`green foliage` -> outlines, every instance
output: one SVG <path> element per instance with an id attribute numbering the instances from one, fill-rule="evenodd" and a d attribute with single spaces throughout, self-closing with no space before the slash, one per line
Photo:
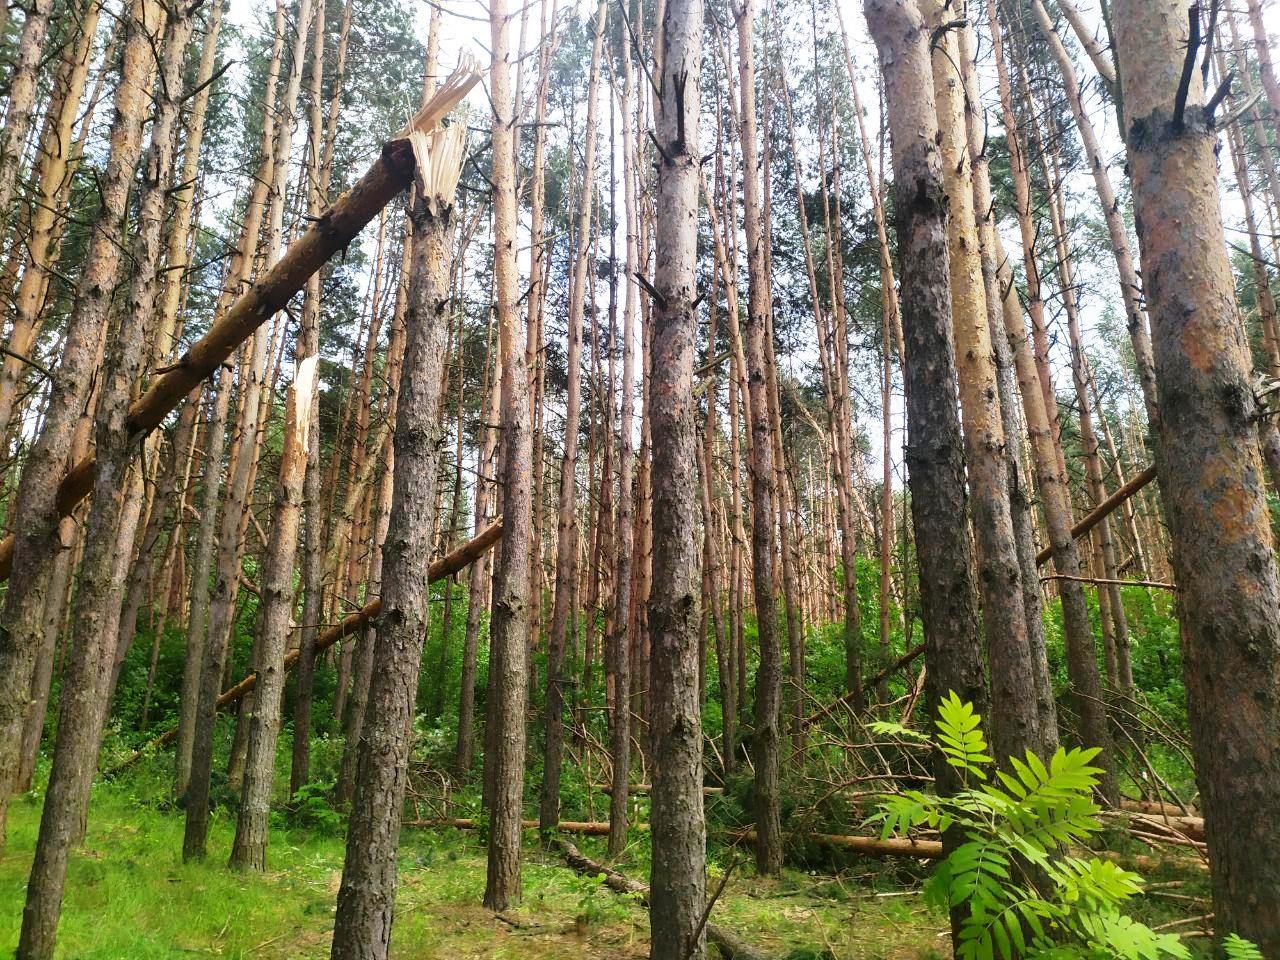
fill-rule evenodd
<path id="1" fill-rule="evenodd" d="M 286 827 L 312 830 L 324 834 L 339 836 L 343 833 L 343 819 L 329 801 L 334 785 L 332 781 L 313 781 L 302 785 L 287 805 L 280 813 L 280 819 Z"/>
<path id="2" fill-rule="evenodd" d="M 1223 947 L 1227 960 L 1263 960 L 1263 955 L 1258 947 L 1251 942 L 1240 937 L 1236 934 L 1229 934 L 1223 942 Z"/>
<path id="3" fill-rule="evenodd" d="M 1029 750 L 1024 759 L 1010 758 L 1010 771 L 994 769 L 977 712 L 952 692 L 940 704 L 935 743 L 946 763 L 958 771 L 964 787 L 953 796 L 941 797 L 912 790 L 886 799 L 871 820 L 881 824 L 883 837 L 927 827 L 962 838 L 941 864 L 927 890 L 936 901 L 963 912 L 955 953 L 960 960 L 1101 960 L 1106 957 L 1139 960 L 1191 956 L 1175 935 L 1161 934 L 1127 916 L 1121 907 L 1142 889 L 1142 878 L 1107 860 L 1063 854 L 1065 845 L 1082 843 L 1102 828 L 1091 795 L 1101 770 L 1090 765 L 1097 749 L 1058 749 L 1047 765 Z"/>

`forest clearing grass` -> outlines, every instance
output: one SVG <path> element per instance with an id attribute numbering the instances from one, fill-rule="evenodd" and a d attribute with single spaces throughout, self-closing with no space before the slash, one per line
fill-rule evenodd
<path id="1" fill-rule="evenodd" d="M 182 813 L 140 802 L 125 782 L 96 786 L 85 845 L 73 854 L 56 956 L 70 960 L 154 960 L 212 955 L 237 960 L 294 960 L 327 957 L 344 848 L 341 832 L 273 829 L 266 875 L 237 873 L 225 867 L 235 822 L 223 810 L 214 820 L 207 863 L 181 863 Z M 648 921 L 642 906 L 568 870 L 554 853 L 543 853 L 530 833 L 524 860 L 525 898 L 521 907 L 499 918 L 479 907 L 485 872 L 485 849 L 475 832 L 406 830 L 402 836 L 394 953 L 397 960 L 485 958 L 642 958 L 648 955 Z M 890 885 L 883 874 L 872 889 L 866 870 L 841 877 L 813 876 L 793 870 L 768 881 L 739 865 L 717 905 L 714 917 L 777 957 L 851 960 L 923 960 L 940 955 L 945 918 L 925 905 L 918 891 Z M 8 847 L 0 861 L 0 955 L 8 955 L 17 943 L 24 890 L 41 813 L 38 799 L 18 798 L 11 811 Z M 619 865 L 634 878 L 647 878 L 647 851 L 638 843 L 633 856 Z M 587 855 L 603 859 L 601 842 L 580 842 Z"/>

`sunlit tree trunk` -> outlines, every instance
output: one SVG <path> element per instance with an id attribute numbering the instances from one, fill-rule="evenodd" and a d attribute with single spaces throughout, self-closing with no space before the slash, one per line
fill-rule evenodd
<path id="1" fill-rule="evenodd" d="M 530 616 L 531 448 L 528 370 L 523 361 L 525 334 L 518 317 L 518 274 L 516 260 L 515 106 L 512 100 L 506 0 L 493 0 L 490 5 L 491 42 L 490 97 L 493 106 L 491 175 L 494 230 L 494 280 L 499 349 L 503 365 L 499 474 L 503 490 L 504 535 L 495 561 L 490 629 L 489 722 L 493 732 L 485 759 L 492 785 L 485 907 L 501 911 L 521 899 L 521 826 L 525 749 L 525 712 L 528 688 L 528 620 Z"/>
<path id="2" fill-rule="evenodd" d="M 0 619 L 0 839 L 4 834 L 7 808 L 17 773 L 19 748 L 35 659 L 40 646 L 49 580 L 57 550 L 60 513 L 56 497 L 59 481 L 64 472 L 74 433 L 100 354 L 111 297 L 123 261 L 119 253 L 129 192 L 141 153 L 141 129 L 156 64 L 146 32 L 159 35 L 159 11 L 139 4 L 131 8 L 120 81 L 117 88 L 107 164 L 98 180 L 101 197 L 100 214 L 95 222 L 53 381 L 44 427 L 28 455 L 15 501 L 13 566 Z M 31 956 L 52 955 L 53 926 L 42 923 L 39 937 L 30 944 Z M 96 724 L 83 732 L 97 746 Z M 145 25 L 142 20 L 144 8 L 151 13 Z M 84 692 L 92 700 L 92 688 Z"/>
<path id="3" fill-rule="evenodd" d="M 1115 5 L 1115 39 L 1125 105 L 1127 151 L 1160 395 L 1165 398 L 1160 424 L 1160 479 L 1170 529 L 1197 781 L 1204 804 L 1216 927 L 1254 940 L 1264 955 L 1280 952 L 1280 731 L 1280 593 L 1263 473 L 1256 440 L 1248 357 L 1241 337 L 1217 189 L 1216 138 L 1195 70 L 1180 97 L 1178 78 L 1188 54 L 1186 11 L 1172 0 L 1123 0 Z"/>
<path id="4" fill-rule="evenodd" d="M 950 15 L 937 0 L 921 0 L 921 13 L 937 37 L 931 44 L 934 92 L 937 106 L 941 161 L 949 212 L 947 219 L 952 321 L 982 607 L 995 710 L 992 719 L 992 744 L 996 757 L 1022 756 L 1026 749 L 1039 747 L 1039 716 L 1036 708 L 1033 670 L 1010 505 L 1004 431 L 982 271 L 972 184 L 974 173 L 969 150 L 960 43 L 956 35 L 961 28 L 947 25 Z"/>

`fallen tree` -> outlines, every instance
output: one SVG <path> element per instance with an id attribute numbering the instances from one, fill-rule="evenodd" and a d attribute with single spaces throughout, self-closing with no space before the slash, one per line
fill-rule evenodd
<path id="1" fill-rule="evenodd" d="M 322 214 L 263 277 L 237 298 L 230 307 L 177 362 L 160 372 L 143 394 L 129 407 L 126 424 L 134 442 L 156 428 L 198 384 L 217 370 L 262 324 L 285 308 L 306 283 L 333 255 L 346 250 L 355 237 L 389 202 L 412 183 L 416 166 L 413 137 L 433 130 L 479 80 L 479 74 L 467 66 L 456 70 L 403 130 L 383 146 L 379 156 L 355 185 Z M 97 468 L 95 456 L 90 455 L 71 468 L 58 486 L 56 507 L 64 518 L 91 492 Z M 8 578 L 12 565 L 13 535 L 0 540 L 0 581 Z"/>
<path id="2" fill-rule="evenodd" d="M 925 652 L 925 644 L 918 644 L 907 651 L 893 662 L 887 665 L 863 683 L 862 690 L 868 691 L 874 688 L 883 680 L 909 665 Z M 853 692 L 847 692 L 801 721 L 802 729 L 807 729 L 825 717 L 830 717 L 833 709 L 854 699 Z"/>
<path id="3" fill-rule="evenodd" d="M 1089 532 L 1118 507 L 1152 481 L 1156 476 L 1156 467 L 1151 465 L 1120 487 L 1071 528 L 1073 538 L 1078 539 Z M 1048 561 L 1052 555 L 1052 549 L 1047 547 L 1037 554 L 1037 564 L 1041 565 Z"/>
<path id="4" fill-rule="evenodd" d="M 649 890 L 648 886 L 628 877 L 619 871 L 591 859 L 582 854 L 574 844 L 561 838 L 558 845 L 566 864 L 577 873 L 592 876 L 603 876 L 605 885 L 616 892 L 638 896 L 647 909 Z M 773 960 L 770 955 L 752 946 L 730 930 L 706 920 L 704 927 L 709 942 L 714 945 L 727 960 Z M 709 916 L 713 903 L 708 906 L 704 919 Z"/>
<path id="5" fill-rule="evenodd" d="M 449 577 L 468 566 L 490 549 L 502 536 L 502 520 L 500 519 L 446 556 L 432 563 L 428 572 L 429 582 L 435 582 Z M 381 599 L 377 598 L 318 635 L 315 640 L 316 654 L 321 653 L 341 640 L 362 630 L 377 618 L 381 610 Z M 148 752 L 170 744 L 177 737 L 177 727 L 172 727 L 113 767 L 108 773 L 115 774 L 129 767 Z M 216 706 L 219 711 L 236 704 L 257 685 L 257 673 L 252 673 L 219 695 Z M 300 658 L 300 650 L 296 649 L 286 653 L 284 664 L 285 671 L 291 670 Z"/>
<path id="6" fill-rule="evenodd" d="M 900 856 L 924 859 L 936 859 L 942 856 L 941 840 L 898 838 L 882 839 L 875 837 L 813 833 L 802 835 L 804 840 L 823 846 L 843 849 L 870 856 Z M 445 827 L 466 830 L 477 829 L 478 822 L 469 818 L 437 818 L 405 821 L 404 826 L 413 828 L 428 829 Z M 580 835 L 605 836 L 609 831 L 609 823 L 605 821 L 561 821 L 556 828 L 558 832 Z M 731 832 L 733 839 L 755 843 L 755 831 L 750 828 Z M 538 829 L 538 820 L 523 820 L 523 827 L 529 830 Z M 630 824 L 631 829 L 646 831 L 650 828 L 647 823 Z"/>

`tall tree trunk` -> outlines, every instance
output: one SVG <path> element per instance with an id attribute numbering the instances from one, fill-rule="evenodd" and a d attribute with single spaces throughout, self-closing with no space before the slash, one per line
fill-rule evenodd
<path id="1" fill-rule="evenodd" d="M 879 51 L 890 127 L 901 278 L 902 319 L 906 352 L 903 359 L 908 428 L 907 463 L 920 581 L 928 586 L 920 595 L 927 672 L 926 689 L 931 709 L 950 691 L 985 713 L 986 700 L 971 545 L 968 533 L 964 454 L 955 398 L 955 359 L 949 329 L 952 302 L 947 251 L 947 195 L 944 188 L 937 112 L 932 88 L 928 28 L 913 0 L 866 0 L 864 7 L 870 31 Z M 934 765 L 938 791 L 949 793 L 961 788 L 959 777 L 943 762 Z M 947 848 L 959 840 L 953 829 L 943 836 Z M 962 917 L 952 914 L 953 934 Z"/>
<path id="2" fill-rule="evenodd" d="M 637 172 L 635 121 L 632 114 L 633 64 L 629 47 L 624 56 L 624 83 L 620 109 L 623 117 L 624 203 L 626 214 L 626 298 L 623 322 L 623 364 L 620 394 L 617 552 L 614 567 L 614 602 L 611 634 L 607 640 L 608 668 L 612 681 L 612 703 L 610 735 L 610 757 L 612 765 L 608 847 L 610 857 L 620 856 L 627 843 L 631 732 L 630 687 L 631 674 L 630 611 L 632 597 L 634 526 L 633 476 L 634 472 L 633 421 L 636 366 L 636 324 L 639 307 L 634 277 L 640 268 L 638 251 Z"/>
<path id="3" fill-rule="evenodd" d="M 190 780 L 196 720 L 210 606 L 210 579 L 217 542 L 217 523 L 226 436 L 226 426 L 231 394 L 230 373 L 222 368 L 211 386 L 211 412 L 205 432 L 204 466 L 198 528 L 193 555 L 184 668 L 180 698 L 177 744 L 175 748 L 175 797 L 185 797 Z"/>
<path id="4" fill-rule="evenodd" d="M 1032 345 L 1048 338 L 1037 263 L 1028 162 L 1017 133 L 1008 135 L 1016 208 L 1023 248 L 1027 295 L 1026 309 L 1033 328 L 1030 337 L 1018 305 L 1011 272 L 1006 265 L 1000 280 L 1004 296 L 1004 323 L 1011 342 L 1049 541 L 1059 582 L 1069 678 L 1078 695 L 1077 710 L 1092 717 L 1081 720 L 1086 728 L 1106 729 L 1094 639 L 1082 583 L 1078 582 L 1083 570 L 1072 528 L 1070 497 L 1057 430 L 1056 400 L 1046 360 Z M 987 9 L 991 25 L 1005 130 L 1017 130 L 1012 87 L 1007 69 L 997 9 L 989 0 Z M 994 235 L 998 263 L 1004 261 L 998 231 Z M 1113 784 L 1104 784 L 1113 797 Z"/>
<path id="5" fill-rule="evenodd" d="M 222 519 L 218 536 L 217 557 L 204 645 L 200 685 L 193 727 L 192 759 L 186 796 L 186 825 L 183 849 L 184 859 L 203 859 L 207 838 L 216 702 L 221 687 L 235 611 L 244 527 L 258 440 L 260 400 L 267 368 L 269 345 L 267 331 L 259 329 L 242 351 L 239 435 L 232 453 Z M 276 218 L 265 210 L 269 191 L 274 189 L 279 148 L 275 134 L 276 91 L 284 47 L 285 25 L 283 3 L 278 0 L 275 21 L 275 39 L 266 81 L 264 124 L 259 172 L 250 192 L 239 246 L 230 264 L 228 289 L 223 293 L 223 303 L 251 276 L 264 212 L 269 225 Z M 285 116 L 291 120 L 292 109 Z"/>
<path id="6" fill-rule="evenodd" d="M 310 353 L 298 358 L 294 380 L 287 393 L 278 485 L 272 512 L 270 538 L 263 558 L 255 671 L 257 678 L 249 722 L 248 741 L 240 804 L 230 862 L 233 868 L 265 871 L 269 819 L 284 686 L 284 658 L 292 625 L 294 564 L 302 505 L 302 488 L 308 460 L 312 394 L 317 385 L 317 353 Z M 314 344 L 305 333 L 299 336 L 301 349 L 314 348 Z"/>
<path id="7" fill-rule="evenodd" d="M 455 772 L 465 778 L 471 769 L 474 742 L 473 731 L 480 622 L 485 604 L 487 556 L 481 556 L 471 567 L 468 582 L 468 606 L 460 680 L 458 734 L 455 749 Z M 477 458 L 474 528 L 478 534 L 488 516 L 491 483 L 486 478 L 491 470 L 497 443 L 497 422 L 500 412 L 502 359 L 496 355 L 492 373 L 486 373 L 487 387 L 486 423 L 485 440 Z M 486 356 L 492 354 L 493 311 L 490 311 L 490 334 L 486 339 Z"/>
<path id="8" fill-rule="evenodd" d="M 517 314 L 515 133 L 516 115 L 511 90 L 506 0 L 492 0 L 490 7 L 491 40 L 490 97 L 493 106 L 491 172 L 494 231 L 494 279 L 499 347 L 503 367 L 500 472 L 503 493 L 504 535 L 494 567 L 492 612 L 490 626 L 489 724 L 493 729 L 485 762 L 493 786 L 484 906 L 498 912 L 521 899 L 521 822 L 525 751 L 525 712 L 528 690 L 528 619 L 530 615 L 531 443 L 528 371 L 523 361 L 525 335 Z"/>
<path id="9" fill-rule="evenodd" d="M 293 714 L 293 732 L 289 795 L 294 796 L 310 779 L 311 720 L 314 694 L 315 643 L 322 611 L 323 518 L 320 511 L 320 436 L 319 409 L 320 389 L 312 392 L 308 432 L 315 440 L 307 446 L 307 463 L 302 491 L 303 553 L 301 579 L 303 602 Z M 323 129 L 321 102 L 323 78 L 326 3 L 316 3 L 309 79 L 308 142 L 304 169 L 307 188 L 306 212 L 309 219 L 317 219 L 326 200 L 322 187 L 323 172 L 321 168 Z M 300 331 L 317 342 L 304 344 L 308 351 L 318 353 L 318 333 L 322 279 L 318 272 L 309 278 L 304 290 Z"/>
<path id="10" fill-rule="evenodd" d="M 991 676 L 993 749 L 1000 760 L 1041 747 L 1034 678 L 1009 497 L 1006 445 L 982 268 L 973 193 L 974 170 L 969 149 L 967 109 L 977 109 L 977 104 L 967 104 L 960 70 L 963 60 L 957 30 L 943 26 L 949 15 L 937 0 L 921 0 L 921 11 L 929 28 L 941 33 L 931 45 L 934 92 L 937 108 L 943 178 L 948 204 L 948 246 L 953 329 L 982 610 Z"/>
<path id="11" fill-rule="evenodd" d="M 1022 728 L 1023 742 L 1014 735 L 1006 746 L 1007 754 L 1032 748 L 1044 759 L 1052 755 L 1058 745 L 1056 708 L 1048 663 L 1043 618 L 1043 595 L 1037 567 L 1033 509 L 1023 475 L 1021 425 L 1017 412 L 1017 380 L 1004 316 L 1007 305 L 1017 309 L 1016 293 L 1011 289 L 1006 292 L 1001 270 L 1008 269 L 998 232 L 985 143 L 985 124 L 975 105 L 981 102 L 977 81 L 976 40 L 972 26 L 960 27 L 959 50 L 964 85 L 967 141 L 989 337 L 995 369 L 1003 431 L 1007 493 L 1018 565 L 1026 635 L 1026 648 L 1005 649 L 1001 655 L 1013 660 L 990 668 L 993 688 L 1002 680 L 1027 684 L 1026 669 L 1030 671 L 1030 689 L 1019 689 L 1012 715 L 995 724 Z"/>
<path id="12" fill-rule="evenodd" d="M 455 188 L 463 155 L 461 126 L 435 134 L 421 164 L 419 191 L 411 201 L 410 216 L 413 227 L 413 260 L 407 306 L 405 355 L 401 372 L 394 439 L 393 494 L 384 554 L 383 592 L 369 702 L 362 737 L 331 955 L 334 960 L 385 960 L 389 956 L 396 883 L 396 856 L 406 781 L 419 667 L 429 621 L 428 572 L 436 499 L 441 371 L 447 332 L 446 314 L 448 287 L 445 262 Z"/>
<path id="13" fill-rule="evenodd" d="M 697 406 L 693 394 L 693 369 L 697 342 L 696 293 L 699 117 L 699 80 L 703 18 L 702 0 L 667 0 L 661 27 L 662 57 L 655 120 L 655 143 L 659 155 L 655 212 L 655 265 L 650 414 L 653 461 L 653 564 L 658 572 L 649 603 L 649 626 L 652 648 L 649 704 L 654 758 L 652 797 L 652 858 L 650 892 L 651 957 L 655 960 L 700 960 L 704 957 L 705 829 L 702 807 L 702 732 L 699 697 L 699 630 L 695 487 L 697 483 Z"/>
<path id="14" fill-rule="evenodd" d="M 745 338 L 750 403 L 752 518 L 752 564 L 760 658 L 756 679 L 753 743 L 755 771 L 756 864 L 762 874 L 778 873 L 782 865 L 779 781 L 779 730 L 781 702 L 781 654 L 778 635 L 775 577 L 776 533 L 775 501 L 777 490 L 768 392 L 771 373 L 765 340 L 769 333 L 769 313 L 772 309 L 771 283 L 765 264 L 755 102 L 754 33 L 755 0 L 746 0 L 737 12 L 741 146 L 743 171 L 743 213 L 748 271 L 749 297 Z"/>
<path id="15" fill-rule="evenodd" d="M 1197 781 L 1204 802 L 1216 927 L 1254 940 L 1264 955 L 1280 953 L 1280 770 L 1280 592 L 1262 468 L 1254 429 L 1248 356 L 1241 338 L 1217 190 L 1216 138 L 1194 70 L 1181 98 L 1175 81 L 1188 55 L 1184 9 L 1172 0 L 1121 0 L 1115 7 L 1116 47 L 1128 126 L 1125 135 L 1153 340 L 1157 386 L 1166 403 L 1161 411 L 1159 471 L 1171 536 Z"/>

